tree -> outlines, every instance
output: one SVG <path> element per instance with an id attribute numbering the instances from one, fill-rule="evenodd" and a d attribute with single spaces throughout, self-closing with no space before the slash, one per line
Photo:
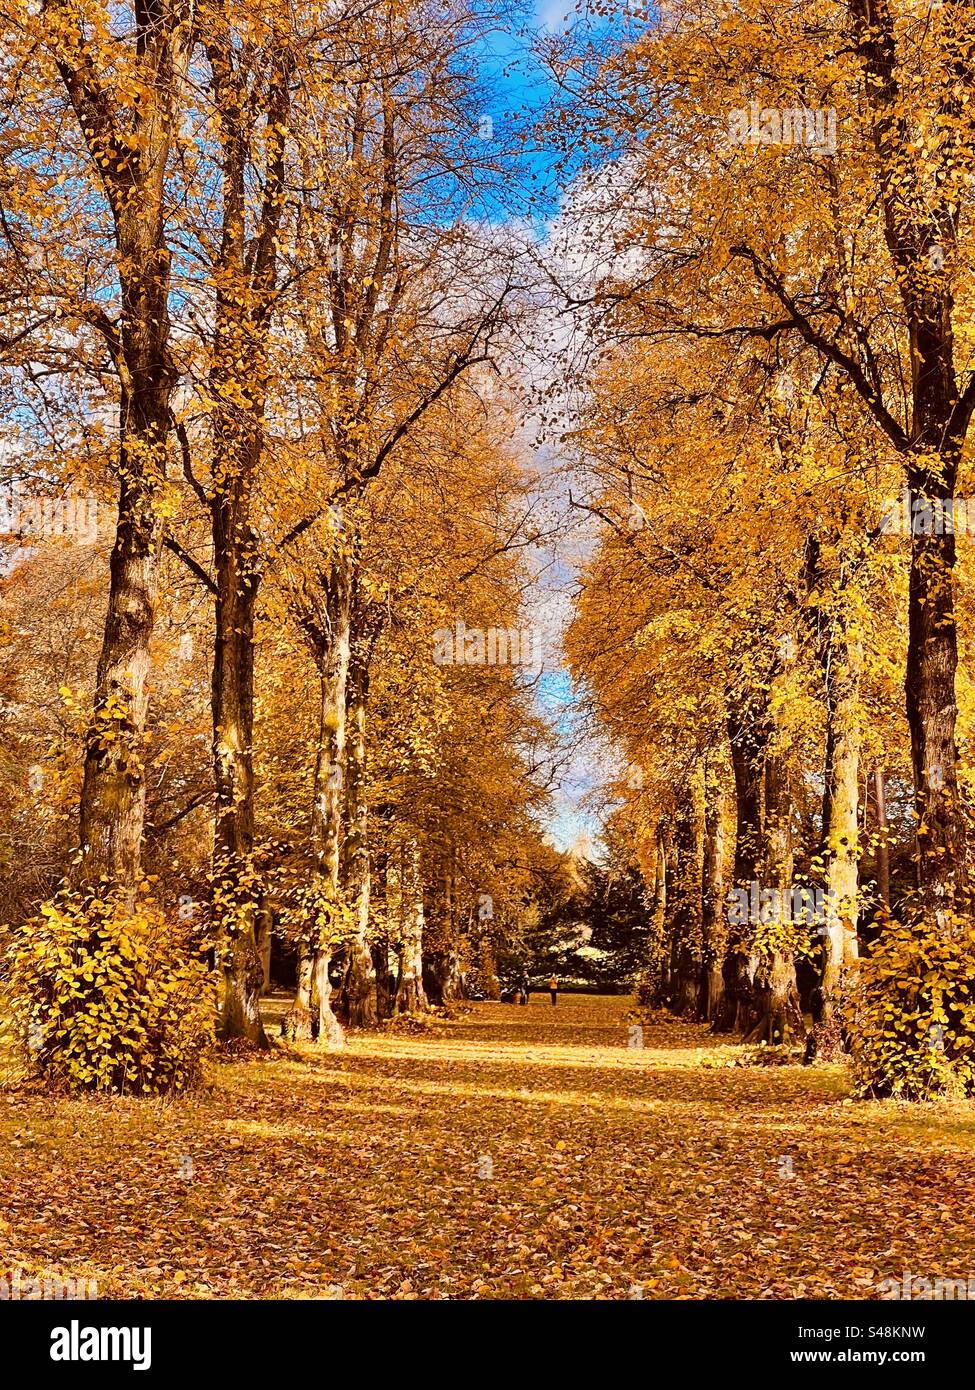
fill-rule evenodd
<path id="1" fill-rule="evenodd" d="M 96 886 L 102 879 L 133 902 L 139 875 L 146 793 L 144 738 L 148 705 L 149 655 L 157 598 L 160 550 L 165 526 L 163 505 L 172 396 L 177 376 L 170 345 L 170 250 L 166 224 L 170 162 L 183 111 L 183 89 L 192 42 L 192 7 L 187 0 L 166 0 L 151 10 L 135 7 L 125 37 L 116 38 L 100 6 L 75 6 L 67 0 L 43 0 L 39 22 L 40 50 L 55 68 L 83 136 L 92 176 L 105 200 L 118 285 L 117 312 L 113 315 L 103 297 L 94 294 L 73 312 L 104 335 L 117 374 L 119 435 L 117 466 L 119 505 L 103 640 L 98 663 L 93 714 L 86 738 L 76 878 Z"/>
<path id="2" fill-rule="evenodd" d="M 601 71 L 610 121 L 633 156 L 620 175 L 637 188 L 627 233 L 643 265 L 634 289 L 608 285 L 609 303 L 624 299 L 623 318 L 637 306 L 648 342 L 665 343 L 680 335 L 701 341 L 762 344 L 811 357 L 825 392 L 857 403 L 871 432 L 867 458 L 888 449 L 900 457 L 911 502 L 943 516 L 952 505 L 975 396 L 957 346 L 966 324 L 964 295 L 970 170 L 972 45 L 965 7 L 943 6 L 932 17 L 882 0 L 851 0 L 824 13 L 816 6 L 799 6 L 781 28 L 764 25 L 758 5 L 733 3 L 700 13 L 692 6 L 677 7 L 611 56 Z M 956 734 L 957 637 L 954 530 L 912 527 L 906 691 L 918 820 L 919 884 L 922 910 L 943 922 L 966 901 L 968 874 L 967 831 L 958 785 Z"/>

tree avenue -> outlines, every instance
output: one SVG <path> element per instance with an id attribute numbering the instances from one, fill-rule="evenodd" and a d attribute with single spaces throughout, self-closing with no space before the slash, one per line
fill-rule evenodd
<path id="1" fill-rule="evenodd" d="M 975 12 L 965 0 L 692 0 L 577 7 L 571 15 L 516 0 L 0 0 L 0 1117 L 9 1099 L 12 1143 L 105 1118 L 112 1154 L 138 1145 L 155 1097 L 166 1096 L 191 1171 L 195 1143 L 255 1143 L 239 1185 L 263 1191 L 291 1240 L 317 1241 L 313 1272 L 288 1273 L 270 1241 L 234 1274 L 166 1227 L 167 1259 L 129 1252 L 151 1296 L 175 1297 L 171 1270 L 197 1270 L 200 1297 L 319 1296 L 340 1264 L 354 1297 L 684 1297 L 877 1297 L 913 1278 L 890 1265 L 868 1199 L 889 1179 L 892 1115 L 941 1161 L 955 1154 L 975 1099 L 975 593 L 972 443 L 975 411 Z M 843 1269 L 830 1263 L 814 1164 L 767 1234 L 768 1192 L 738 1158 L 745 1147 L 790 1182 L 805 1158 L 868 1161 Z M 348 1153 L 349 1217 L 313 1234 L 277 1139 L 306 1125 L 315 1177 L 333 1200 Z M 940 1236 L 928 1200 L 903 1187 L 933 1279 L 961 1267 L 963 1174 L 956 1170 Z M 12 1203 L 11 1248 L 43 1277 L 33 1195 L 48 1190 L 37 1172 Z M 141 1296 L 136 1276 L 82 1257 L 66 1235 L 73 1278 L 103 1276 L 112 1296 Z M 441 1177 L 447 1236 L 427 1230 L 416 1175 Z M 665 1248 L 661 1192 L 702 1224 Z M 424 1258 L 380 1253 L 393 1213 Z M 769 1267 L 762 1282 L 736 1249 L 760 1229 Z M 693 1140 L 710 1176 L 693 1200 L 683 1190 Z M 574 1163 L 586 1163 L 609 1215 L 600 1227 Z M 796 1211 L 811 1253 L 797 1258 L 785 1234 Z M 469 1269 L 454 1208 L 473 1211 Z M 78 1172 L 77 1228 L 89 1222 Z"/>

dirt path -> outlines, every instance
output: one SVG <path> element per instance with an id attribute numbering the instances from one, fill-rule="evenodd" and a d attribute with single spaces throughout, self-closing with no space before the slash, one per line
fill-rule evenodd
<path id="1" fill-rule="evenodd" d="M 561 996 L 556 1010 L 540 995 L 527 1006 L 479 1004 L 468 1017 L 426 1033 L 354 1036 L 344 1052 L 215 1065 L 207 1093 L 168 1103 L 58 1101 L 29 1089 L 0 1094 L 0 1267 L 97 1277 L 102 1296 L 511 1297 L 875 1297 L 885 1277 L 975 1277 L 975 1112 L 968 1106 L 901 1107 L 844 1103 L 847 1082 L 839 1069 L 729 1067 L 737 1049 L 717 1046 L 702 1028 L 670 1022 L 635 1031 L 626 999 Z"/>

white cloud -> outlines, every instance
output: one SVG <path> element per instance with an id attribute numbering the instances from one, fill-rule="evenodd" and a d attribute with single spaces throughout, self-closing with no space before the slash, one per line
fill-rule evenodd
<path id="1" fill-rule="evenodd" d="M 568 28 L 576 16 L 577 12 L 571 0 L 537 0 L 535 11 L 536 21 L 540 27 L 550 32 L 555 32 Z"/>

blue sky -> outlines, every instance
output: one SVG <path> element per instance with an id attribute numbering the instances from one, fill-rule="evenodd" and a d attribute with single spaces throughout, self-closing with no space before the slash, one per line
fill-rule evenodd
<path id="1" fill-rule="evenodd" d="M 484 113 L 491 116 L 502 139 L 511 137 L 510 121 L 529 136 L 534 122 L 541 117 L 555 90 L 537 50 L 537 40 L 565 31 L 581 20 L 568 0 L 524 0 L 513 25 L 491 30 L 481 48 L 480 61 L 486 86 L 492 94 L 491 107 Z M 541 228 L 558 212 L 561 195 L 570 175 L 559 168 L 556 157 L 544 148 L 544 140 L 527 138 L 518 160 L 524 176 L 518 191 L 509 185 L 508 193 L 515 205 L 520 201 L 519 194 L 532 196 L 530 220 Z"/>
<path id="2" fill-rule="evenodd" d="M 507 147 L 513 133 L 509 122 L 527 134 L 542 116 L 555 91 L 537 51 L 537 38 L 562 32 L 578 18 L 567 0 L 526 0 L 520 25 L 494 30 L 485 38 L 479 59 L 483 69 L 484 86 L 493 94 L 485 114 L 491 115 L 495 131 Z M 598 778 L 595 750 L 581 726 L 569 672 L 557 666 L 544 670 L 537 689 L 538 708 L 557 730 L 562 741 L 558 782 L 548 828 L 559 848 L 599 837 L 599 817 L 582 804 Z M 525 138 L 517 159 L 523 178 L 508 181 L 499 197 L 493 191 L 484 198 L 489 215 L 503 222 L 509 218 L 531 222 L 540 241 L 559 212 L 562 196 L 572 176 L 544 146 L 544 140 Z M 548 599 L 564 597 L 573 586 L 574 572 L 564 561 L 557 561 L 542 584 L 539 600 L 544 606 Z"/>

